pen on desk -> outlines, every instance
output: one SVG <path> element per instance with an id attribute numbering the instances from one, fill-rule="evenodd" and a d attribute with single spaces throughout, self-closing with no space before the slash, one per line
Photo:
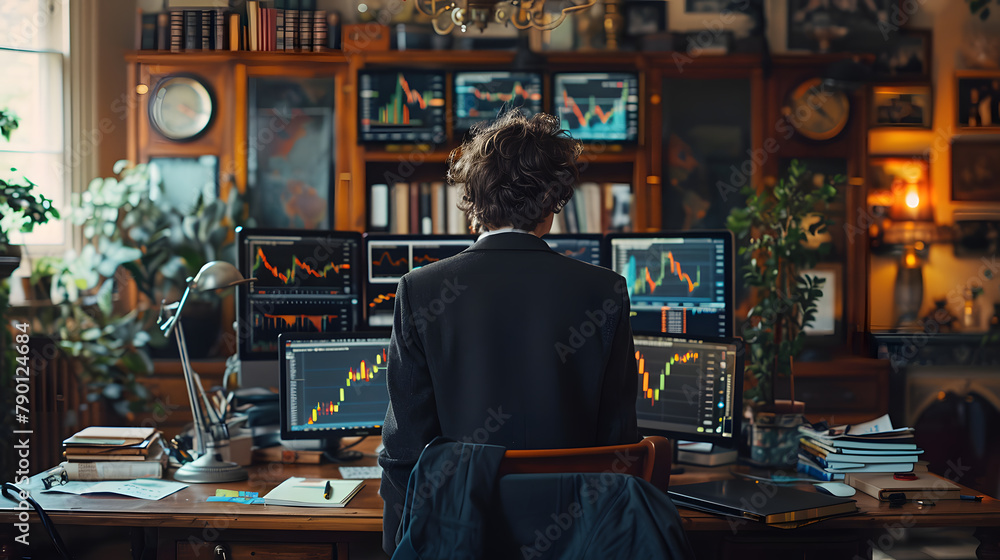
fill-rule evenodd
<path id="1" fill-rule="evenodd" d="M 331 482 L 328 480 L 326 483 L 324 493 L 324 499 L 329 500 L 332 498 L 333 490 Z"/>
<path id="2" fill-rule="evenodd" d="M 960 499 L 964 501 L 970 501 L 981 502 L 983 498 L 983 496 L 979 495 L 960 495 Z"/>

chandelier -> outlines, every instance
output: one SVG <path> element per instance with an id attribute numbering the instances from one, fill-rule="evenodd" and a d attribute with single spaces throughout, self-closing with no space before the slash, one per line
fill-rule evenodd
<path id="1" fill-rule="evenodd" d="M 498 23 L 505 26 L 509 23 L 519 30 L 534 28 L 544 31 L 553 29 L 560 25 L 570 13 L 585 10 L 593 6 L 597 0 L 587 0 L 585 4 L 565 6 L 558 14 L 545 12 L 545 0 L 508 0 L 499 2 L 495 0 L 414 0 L 417 10 L 430 17 L 435 32 L 441 35 L 448 34 L 457 27 L 464 33 L 471 25 L 483 32 L 490 23 Z"/>

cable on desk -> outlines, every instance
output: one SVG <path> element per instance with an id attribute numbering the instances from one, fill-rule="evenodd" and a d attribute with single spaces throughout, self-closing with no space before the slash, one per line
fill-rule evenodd
<path id="1" fill-rule="evenodd" d="M 72 560 L 61 537 L 52 521 L 37 501 L 26 492 L 22 491 L 17 485 L 9 482 L 5 482 L 0 489 L 0 493 L 6 498 L 18 503 L 22 501 L 21 496 L 25 496 L 24 501 L 31 505 L 37 514 L 43 526 L 49 535 L 55 548 L 63 560 Z M 13 496 L 8 492 L 14 492 Z"/>

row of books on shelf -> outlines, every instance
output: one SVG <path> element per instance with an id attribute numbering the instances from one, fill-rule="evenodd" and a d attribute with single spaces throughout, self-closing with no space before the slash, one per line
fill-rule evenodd
<path id="1" fill-rule="evenodd" d="M 168 457 L 163 445 L 161 432 L 151 428 L 126 428 L 93 426 L 85 429 L 63 441 L 65 461 L 61 465 L 70 480 L 92 481 L 97 480 L 130 480 L 140 478 L 162 478 L 167 467 Z"/>
<path id="2" fill-rule="evenodd" d="M 244 11 L 232 11 L 225 2 L 188 0 L 184 0 L 168 5 L 168 10 L 161 13 L 139 13 L 137 48 L 141 50 L 168 50 L 175 52 L 198 50 L 301 51 L 324 51 L 337 47 L 337 33 L 339 18 L 337 14 L 315 9 L 315 0 L 279 0 L 272 2 L 247 0 Z"/>
<path id="3" fill-rule="evenodd" d="M 462 186 L 435 182 L 409 183 L 401 182 L 392 184 L 373 184 L 369 189 L 369 202 L 368 231 L 398 234 L 443 234 L 460 235 L 470 233 L 467 216 L 458 206 L 462 199 Z M 631 231 L 632 188 L 630 184 L 588 182 L 577 186 L 573 197 L 555 217 L 551 234 L 599 234 L 609 231 Z"/>

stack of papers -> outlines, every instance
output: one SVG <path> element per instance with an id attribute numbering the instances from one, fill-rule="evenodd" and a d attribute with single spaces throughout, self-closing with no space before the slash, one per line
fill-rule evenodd
<path id="1" fill-rule="evenodd" d="M 363 481 L 331 479 L 321 479 L 297 477 L 289 477 L 263 497 L 266 505 L 318 507 L 345 507 L 347 503 L 364 485 Z"/>
<path id="2" fill-rule="evenodd" d="M 798 471 L 821 480 L 843 480 L 849 473 L 900 473 L 913 471 L 919 455 L 924 451 L 917 448 L 912 428 L 894 428 L 887 414 L 877 419 L 860 424 L 839 426 L 825 431 L 816 430 L 808 426 L 801 426 Z"/>

